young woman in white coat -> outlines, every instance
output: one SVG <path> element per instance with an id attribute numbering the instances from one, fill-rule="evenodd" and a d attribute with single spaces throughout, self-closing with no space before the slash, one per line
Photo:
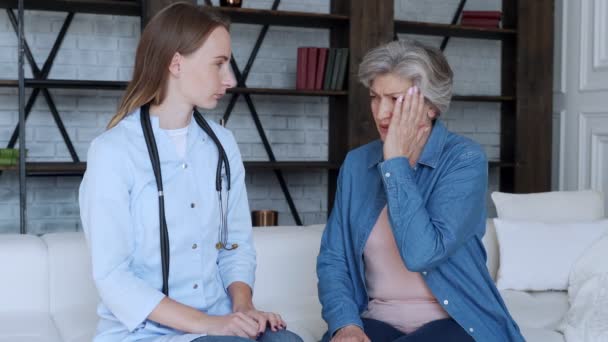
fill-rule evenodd
<path id="1" fill-rule="evenodd" d="M 101 301 L 98 308 L 99 321 L 95 341 L 194 341 L 201 342 L 258 340 L 263 341 L 302 341 L 298 336 L 286 330 L 286 324 L 278 314 L 257 310 L 251 301 L 256 263 L 244 177 L 245 172 L 236 141 L 230 132 L 217 124 L 206 121 L 196 108 L 212 109 L 235 82 L 229 66 L 231 47 L 228 22 L 210 8 L 177 2 L 160 12 L 146 25 L 137 48 L 134 72 L 116 115 L 111 119 L 107 130 L 93 141 L 89 149 L 87 169 L 80 188 L 80 204 L 83 226 L 92 257 L 93 276 Z"/>

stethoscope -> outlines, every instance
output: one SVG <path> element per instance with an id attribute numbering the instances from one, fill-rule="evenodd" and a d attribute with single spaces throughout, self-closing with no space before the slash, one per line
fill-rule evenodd
<path id="1" fill-rule="evenodd" d="M 169 239 L 165 214 L 164 201 L 164 196 L 159 155 L 150 120 L 149 111 L 149 104 L 146 104 L 140 108 L 140 119 L 143 132 L 155 177 L 158 192 L 160 235 L 161 262 L 163 283 L 162 292 L 168 296 L 168 281 L 170 260 L 169 243 Z M 193 118 L 200 127 L 214 142 L 218 150 L 218 162 L 216 172 L 216 189 L 218 197 L 220 212 L 220 227 L 218 235 L 217 249 L 233 250 L 238 248 L 238 244 L 234 243 L 229 246 L 227 242 L 228 237 L 227 222 L 229 195 L 231 184 L 229 161 L 225 151 L 220 141 L 207 122 L 199 112 L 194 107 L 193 112 Z M 226 204 L 224 209 L 222 185 L 222 168 L 224 167 L 227 181 Z"/>

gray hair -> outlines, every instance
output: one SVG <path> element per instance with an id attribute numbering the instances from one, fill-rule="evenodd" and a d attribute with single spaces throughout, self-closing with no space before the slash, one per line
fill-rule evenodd
<path id="1" fill-rule="evenodd" d="M 453 73 L 443 53 L 437 49 L 413 40 L 406 40 L 402 41 L 395 41 L 382 45 L 371 50 L 365 55 L 359 67 L 358 78 L 368 89 L 376 77 L 386 74 L 392 73 L 409 80 L 418 87 L 427 100 L 441 113 L 446 112 L 449 107 L 452 95 Z"/>

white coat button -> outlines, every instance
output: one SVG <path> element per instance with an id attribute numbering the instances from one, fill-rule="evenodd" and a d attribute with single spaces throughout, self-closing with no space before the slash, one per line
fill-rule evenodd
<path id="1" fill-rule="evenodd" d="M 473 328 L 469 328 L 469 332 L 473 333 L 474 331 L 474 329 Z"/>
<path id="2" fill-rule="evenodd" d="M 424 271 L 421 273 L 426 276 L 428 274 L 426 273 L 428 272 Z"/>
<path id="3" fill-rule="evenodd" d="M 390 172 L 386 172 L 385 175 L 386 178 L 389 178 L 391 176 Z"/>
<path id="4" fill-rule="evenodd" d="M 449 303 L 447 299 L 443 301 L 444 306 L 445 305 L 448 305 Z"/>

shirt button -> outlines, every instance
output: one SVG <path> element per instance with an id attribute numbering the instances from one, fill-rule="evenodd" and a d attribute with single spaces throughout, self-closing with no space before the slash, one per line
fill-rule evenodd
<path id="1" fill-rule="evenodd" d="M 473 333 L 474 331 L 474 329 L 473 328 L 469 328 L 469 332 Z"/>
<path id="2" fill-rule="evenodd" d="M 193 250 L 197 248 L 197 244 L 195 242 L 192 246 L 192 248 Z"/>
<path id="3" fill-rule="evenodd" d="M 198 288 L 198 284 L 194 284 L 193 287 L 193 289 L 197 289 Z"/>
<path id="4" fill-rule="evenodd" d="M 448 305 L 449 303 L 447 299 L 443 301 L 444 306 L 445 305 Z"/>
<path id="5" fill-rule="evenodd" d="M 180 166 L 184 169 L 186 169 L 188 166 L 188 164 L 186 163 L 184 163 Z"/>
<path id="6" fill-rule="evenodd" d="M 195 206 L 195 203 L 191 203 L 190 206 L 191 208 L 195 208 L 196 204 Z"/>
<path id="7" fill-rule="evenodd" d="M 385 175 L 386 178 L 389 178 L 391 176 L 390 172 L 386 172 Z"/>

